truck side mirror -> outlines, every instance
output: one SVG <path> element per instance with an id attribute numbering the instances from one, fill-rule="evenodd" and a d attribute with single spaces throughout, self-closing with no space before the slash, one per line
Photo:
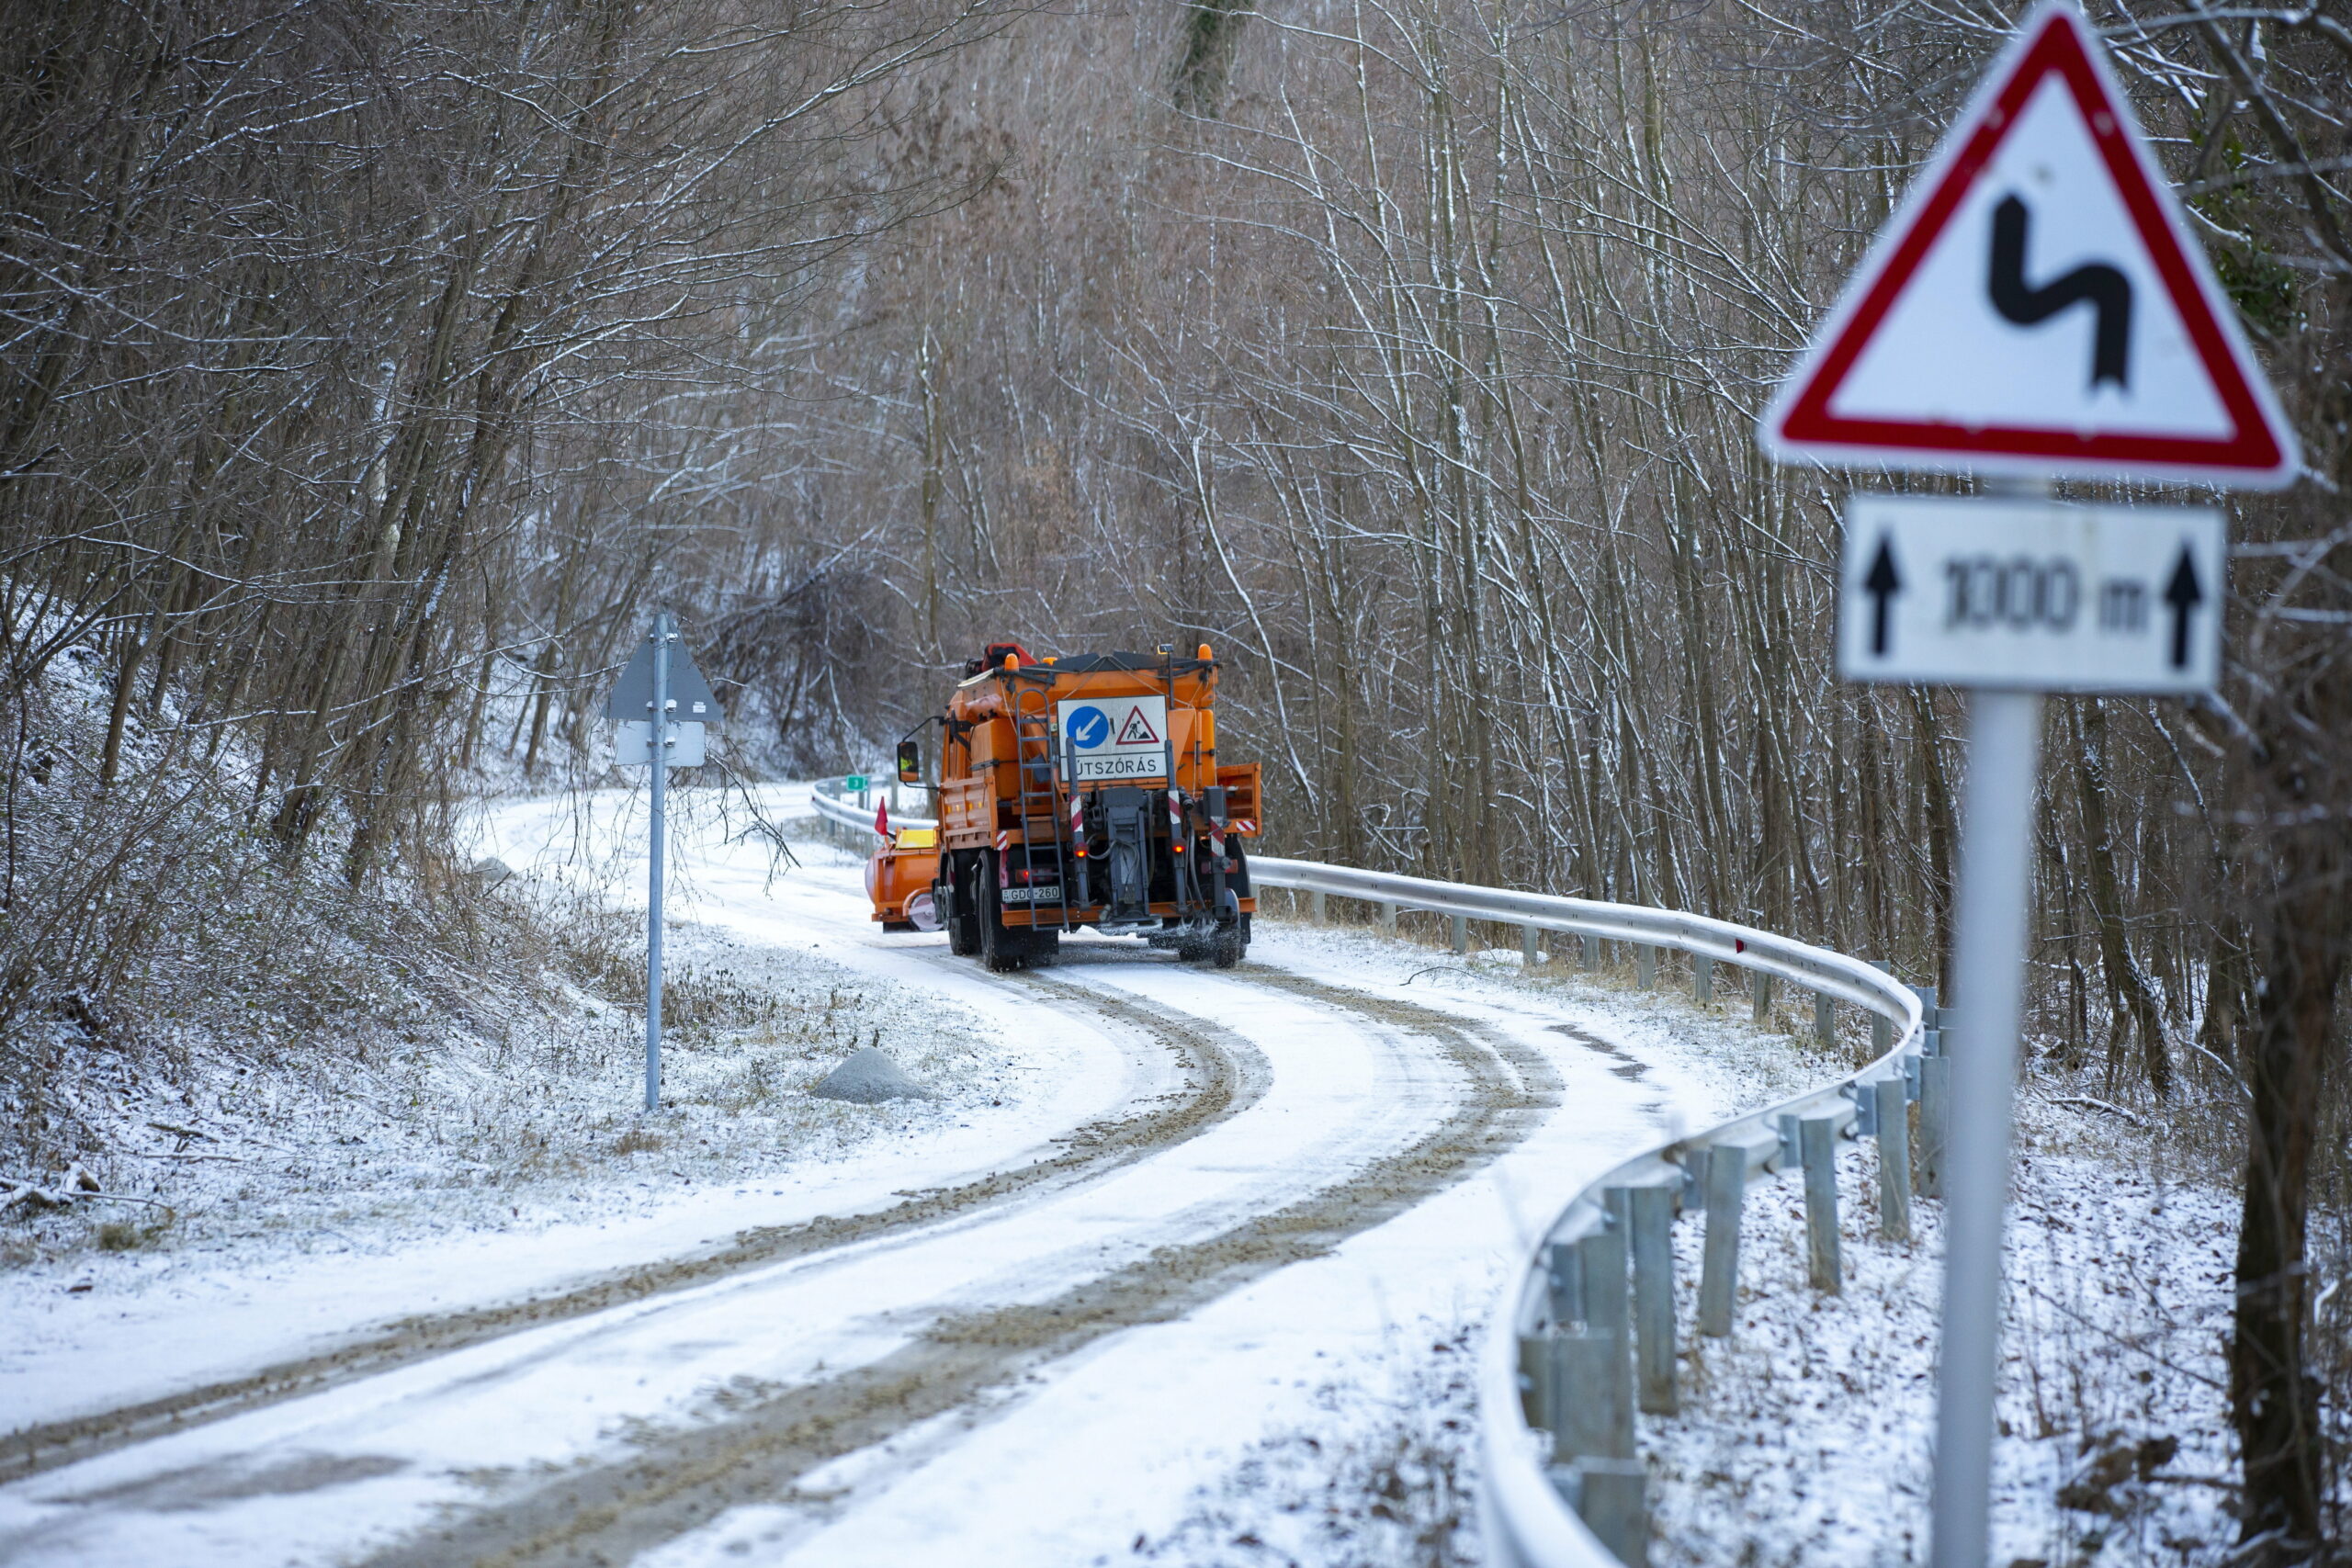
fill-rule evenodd
<path id="1" fill-rule="evenodd" d="M 905 740 L 899 743 L 897 750 L 897 772 L 899 780 L 902 784 L 921 785 L 922 782 L 921 750 L 918 741 Z"/>

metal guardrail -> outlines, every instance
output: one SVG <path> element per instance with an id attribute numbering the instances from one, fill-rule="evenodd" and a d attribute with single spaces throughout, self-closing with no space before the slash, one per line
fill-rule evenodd
<path id="1" fill-rule="evenodd" d="M 1816 1032 L 1831 1041 L 1838 1001 L 1874 1014 L 1876 1052 L 1869 1064 L 1829 1084 L 1640 1153 L 1600 1175 L 1573 1196 L 1539 1238 L 1498 1305 L 1480 1360 L 1482 1517 L 1490 1560 L 1505 1568 L 1643 1568 L 1648 1536 L 1645 1475 L 1635 1450 L 1635 1412 L 1672 1414 L 1678 1402 L 1672 1222 L 1684 1212 L 1706 1214 L 1697 1316 L 1702 1336 L 1728 1336 L 1736 1298 L 1740 1218 L 1748 1184 L 1792 1168 L 1804 1171 L 1809 1271 L 1815 1288 L 1834 1292 L 1842 1281 L 1836 1164 L 1841 1142 L 1867 1135 L 1877 1141 L 1881 1233 L 1908 1239 L 1912 1189 L 1939 1196 L 1947 1072 L 1933 991 L 1907 986 L 1870 963 L 1736 923 L 1652 908 L 1470 886 L 1273 857 L 1250 856 L 1252 886 L 1306 892 L 1318 919 L 1332 896 L 1376 904 L 1384 931 L 1409 909 L 1450 916 L 1454 951 L 1467 953 L 1470 919 L 1518 925 L 1525 962 L 1540 961 L 1540 932 L 1581 937 L 1586 967 L 1598 967 L 1602 942 L 1631 944 L 1639 985 L 1653 986 L 1658 949 L 1690 954 L 1696 999 L 1712 1000 L 1717 963 L 1747 970 L 1756 1016 L 1768 1013 L 1771 983 L 1781 979 L 1815 993 Z M 813 804 L 828 821 L 871 834 L 874 807 L 849 802 L 833 782 L 818 785 Z M 1920 1159 L 1914 1168 L 1909 1105 L 1920 1103 Z M 931 819 L 893 816 L 896 826 L 933 827 Z"/>
<path id="2" fill-rule="evenodd" d="M 818 815 L 833 824 L 865 834 L 869 840 L 873 838 L 877 800 L 875 792 L 868 792 L 863 805 L 850 798 L 838 778 L 819 781 L 813 787 L 811 799 Z M 936 821 L 928 818 L 900 817 L 894 805 L 889 819 L 894 829 L 935 829 Z"/>
<path id="3" fill-rule="evenodd" d="M 1736 1297 L 1739 1220 L 1748 1183 L 1792 1166 L 1804 1169 L 1810 1272 L 1815 1288 L 1835 1292 L 1841 1279 L 1836 1160 L 1841 1141 L 1864 1134 L 1879 1139 L 1881 1228 L 1891 1236 L 1908 1237 L 1913 1181 L 1909 1103 L 1923 1100 L 1921 1190 L 1938 1193 L 1941 1176 L 1941 1120 L 1948 1064 L 1939 1055 L 1933 998 L 1863 961 L 1732 922 L 1662 909 L 1474 886 L 1260 856 L 1250 863 L 1255 886 L 1306 891 L 1320 908 L 1333 895 L 1378 904 L 1385 929 L 1405 909 L 1452 916 L 1454 950 L 1465 953 L 1470 919 L 1520 925 L 1523 958 L 1536 963 L 1540 931 L 1582 936 L 1587 966 L 1598 966 L 1601 941 L 1634 944 L 1639 982 L 1653 983 L 1657 948 L 1690 953 L 1697 998 L 1710 1000 L 1718 962 L 1749 970 L 1757 1015 L 1767 1012 L 1771 980 L 1785 980 L 1815 992 L 1816 1030 L 1833 1038 L 1835 1002 L 1859 1005 L 1880 1019 L 1874 1059 L 1835 1082 L 1632 1156 L 1578 1190 L 1536 1242 L 1497 1310 L 1480 1361 L 1482 1517 L 1490 1562 L 1516 1568 L 1637 1568 L 1647 1561 L 1645 1475 L 1634 1449 L 1634 1410 L 1668 1415 L 1677 1407 L 1675 1283 L 1670 1224 L 1685 1210 L 1707 1214 L 1698 1315 L 1701 1335 L 1728 1336 Z"/>

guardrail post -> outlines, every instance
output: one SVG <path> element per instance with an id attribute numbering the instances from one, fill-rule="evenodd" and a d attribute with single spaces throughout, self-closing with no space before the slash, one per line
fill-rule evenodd
<path id="1" fill-rule="evenodd" d="M 1623 1341 L 1587 1327 L 1558 1329 L 1548 1341 L 1552 1379 L 1547 1405 L 1555 1462 L 1567 1467 L 1586 1458 L 1611 1458 L 1617 1432 L 1612 1411 L 1614 1383 L 1611 1362 L 1624 1356 Z"/>
<path id="2" fill-rule="evenodd" d="M 1319 890 L 1310 892 L 1310 919 L 1313 924 L 1320 925 L 1326 922 L 1328 910 L 1327 895 Z"/>
<path id="3" fill-rule="evenodd" d="M 1770 1018 L 1772 998 L 1772 977 L 1764 971 L 1751 971 L 1752 1004 L 1752 1021 L 1759 1025 L 1765 1023 Z"/>
<path id="4" fill-rule="evenodd" d="M 1538 964 L 1541 960 L 1538 928 L 1532 925 L 1523 925 L 1521 929 L 1522 934 L 1522 956 L 1524 965 L 1531 968 Z"/>
<path id="5" fill-rule="evenodd" d="M 1676 1211 L 1677 1187 L 1643 1186 L 1630 1190 L 1629 1207 L 1639 1409 L 1646 1413 L 1669 1416 L 1678 1410 L 1676 1381 L 1676 1337 L 1671 1229 Z"/>
<path id="6" fill-rule="evenodd" d="M 1620 1459 L 1634 1459 L 1634 1393 L 1628 1312 L 1626 1230 L 1620 1225 L 1587 1235 L 1577 1242 L 1586 1334 L 1602 1343 L 1595 1353 L 1600 1363 L 1599 1382 L 1588 1382 L 1580 1388 L 1563 1387 L 1562 1398 L 1592 1399 L 1606 1433 L 1606 1445 L 1586 1451 Z"/>
<path id="7" fill-rule="evenodd" d="M 1943 1179 L 1947 1140 L 1951 1072 L 1951 1060 L 1939 1055 L 1926 1055 L 1920 1062 L 1920 1107 L 1918 1190 L 1923 1196 L 1939 1199 L 1943 1196 Z"/>
<path id="8" fill-rule="evenodd" d="M 1873 1097 L 1879 1155 L 1879 1188 L 1882 1235 L 1890 1240 L 1910 1240 L 1910 1134 L 1906 1085 L 1903 1078 L 1891 1077 L 1879 1080 L 1867 1090 Z"/>
<path id="9" fill-rule="evenodd" d="M 1827 993 L 1816 993 L 1815 1006 L 1815 1028 L 1818 1044 L 1826 1049 L 1834 1046 L 1836 1040 L 1836 1002 Z"/>
<path id="10" fill-rule="evenodd" d="M 1648 1528 L 1645 1502 L 1645 1468 L 1636 1460 L 1588 1460 L 1577 1465 L 1574 1482 L 1574 1495 L 1568 1499 L 1589 1530 L 1625 1568 L 1646 1568 Z"/>
<path id="11" fill-rule="evenodd" d="M 1466 956 L 1468 952 L 1467 917 L 1460 914 L 1451 916 L 1453 950 L 1455 954 Z"/>
<path id="12" fill-rule="evenodd" d="M 1548 1314 L 1552 1323 L 1558 1325 L 1583 1320 L 1580 1255 L 1574 1243 L 1551 1243 L 1545 1248 Z"/>
<path id="13" fill-rule="evenodd" d="M 1728 1337 L 1733 1330 L 1737 1278 L 1740 1229 L 1747 1171 L 1747 1153 L 1744 1147 L 1716 1145 L 1705 1150 L 1704 1188 L 1706 1212 L 1698 1328 L 1702 1337 Z"/>
<path id="14" fill-rule="evenodd" d="M 1713 958 L 1703 954 L 1693 954 L 1693 992 L 1696 1002 L 1702 1006 L 1711 1005 L 1713 993 Z"/>
<path id="15" fill-rule="evenodd" d="M 1552 1366 L 1555 1339 L 1546 1334 L 1520 1336 L 1517 1381 L 1527 1424 L 1531 1428 L 1552 1429 L 1553 1381 Z"/>
<path id="16" fill-rule="evenodd" d="M 1653 944 L 1640 943 L 1634 948 L 1637 987 L 1645 991 L 1655 988 L 1657 949 Z"/>
<path id="17" fill-rule="evenodd" d="M 1893 1047 L 1892 1021 L 1885 1015 L 1873 1011 L 1871 1017 L 1872 1043 L 1872 1058 L 1883 1056 Z M 1868 961 L 1871 966 L 1884 973 L 1892 973 L 1891 964 L 1884 960 L 1873 959 Z"/>
<path id="18" fill-rule="evenodd" d="M 1836 1159 L 1838 1133 L 1837 1122 L 1830 1117 L 1807 1117 L 1800 1122 L 1800 1137 L 1804 1166 L 1810 1283 L 1826 1293 L 1839 1293 L 1842 1287 Z"/>
<path id="19" fill-rule="evenodd" d="M 1383 934 L 1393 937 L 1396 931 L 1398 907 L 1394 901 L 1382 901 L 1379 905 L 1379 926 Z"/>
<path id="20" fill-rule="evenodd" d="M 1589 972 L 1598 971 L 1601 964 L 1601 947 L 1600 939 L 1588 932 L 1581 937 L 1583 966 Z"/>

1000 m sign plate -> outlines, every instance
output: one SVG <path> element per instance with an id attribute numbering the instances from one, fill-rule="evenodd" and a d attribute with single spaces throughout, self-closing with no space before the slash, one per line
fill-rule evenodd
<path id="1" fill-rule="evenodd" d="M 1855 495 L 1849 502 L 1840 586 L 1839 671 L 1847 680 L 2067 692 L 2188 694 L 2211 692 L 2216 680 L 2225 567 L 2223 520 L 2215 510 L 2068 505 L 2042 500 Z"/>

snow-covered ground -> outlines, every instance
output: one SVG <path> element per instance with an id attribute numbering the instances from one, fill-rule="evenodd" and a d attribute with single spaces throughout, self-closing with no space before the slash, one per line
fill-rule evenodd
<path id="1" fill-rule="evenodd" d="M 2235 1487 L 2222 1350 L 2229 1328 L 2236 1227 L 2235 1202 L 2210 1186 L 2149 1178 L 2148 1160 L 2097 1156 L 2118 1140 L 2075 1109 L 2026 1098 L 2009 1223 L 2005 1357 L 1998 1393 L 1992 1562 L 2001 1564 L 2218 1564 L 2235 1551 L 2238 1524 L 2223 1508 Z M 1823 1296 L 1806 1282 L 1803 1196 L 1794 1178 L 1751 1190 L 1742 1236 L 1742 1289 L 1734 1339 L 1697 1338 L 1692 1292 L 1683 1292 L 1684 1407 L 1675 1417 L 1641 1416 L 1642 1446 L 1659 1488 L 1653 1562 L 1663 1568 L 1742 1563 L 1872 1568 L 1926 1559 L 1941 1247 L 1939 1203 L 1915 1202 L 1915 1240 L 1905 1246 L 1877 1235 L 1875 1161 L 1859 1151 L 1840 1162 L 1843 1293 Z M 1677 1226 L 1678 1271 L 1696 1279 L 1703 1223 Z"/>
<path id="2" fill-rule="evenodd" d="M 1513 961 L 1462 961 L 1363 935 L 1268 925 L 1243 970 L 1218 976 L 1127 943 L 1072 943 L 1069 961 L 1036 977 L 989 977 L 929 936 L 884 936 L 866 921 L 854 858 L 803 843 L 801 867 L 772 879 L 766 852 L 712 821 L 685 836 L 678 911 L 698 949 L 752 967 L 795 954 L 856 976 L 865 1007 L 917 1010 L 940 1032 L 947 1101 L 865 1111 L 859 1136 L 766 1151 L 756 1181 L 696 1166 L 599 1213 L 482 1231 L 462 1205 L 428 1246 L 405 1245 L 356 1205 L 352 1250 L 322 1255 L 299 1226 L 261 1230 L 232 1251 L 100 1273 L 84 1293 L 50 1288 L 0 1315 L 0 1395 L 16 1425 L 82 1414 L 334 1342 L 405 1314 L 506 1299 L 758 1229 L 869 1208 L 1074 1146 L 1053 1138 L 1201 1089 L 1170 1039 L 1225 1066 L 1230 1103 L 1180 1138 L 1070 1180 L 495 1337 L 62 1467 L 0 1490 L 0 1554 L 23 1562 L 441 1560 L 429 1532 L 447 1519 L 508 1547 L 542 1540 L 546 1476 L 606 1493 L 654 1524 L 622 1552 L 661 1562 L 868 1562 L 947 1555 L 959 1562 L 1221 1561 L 1240 1548 L 1215 1519 L 1322 1511 L 1330 1527 L 1295 1537 L 1300 1561 L 1353 1562 L 1396 1507 L 1333 1478 L 1458 1463 L 1442 1415 L 1428 1445 L 1396 1446 L 1396 1401 L 1439 1387 L 1522 1241 L 1579 1182 L 1641 1143 L 1761 1098 L 1804 1064 L 1733 1021 L 1575 978 L 1521 981 Z M 776 1460 L 794 1400 L 835 1400 L 911 1356 L 963 1380 L 940 1409 L 874 1425 L 874 1440 Z M 582 829 L 555 805 L 513 807 L 487 824 L 484 846 L 515 866 L 545 864 L 558 844 L 628 885 L 624 794 Z M 738 1481 L 638 1507 L 629 1468 L 728 1443 Z M 1039 1332 L 1039 1314 L 1086 1316 L 1090 1301 L 1116 1318 L 1101 1330 Z M 742 1043 L 713 1040 L 712 1081 L 741 1071 Z M 1284 1460 L 1326 1450 L 1351 1457 L 1335 1472 Z M 791 792 L 773 792 L 772 817 L 796 815 Z"/>

